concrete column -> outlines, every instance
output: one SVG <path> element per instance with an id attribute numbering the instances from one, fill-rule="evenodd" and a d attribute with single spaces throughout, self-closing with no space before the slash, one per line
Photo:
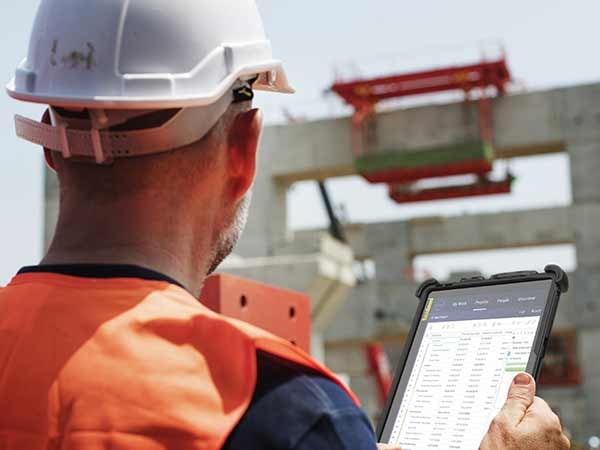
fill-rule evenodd
<path id="1" fill-rule="evenodd" d="M 371 249 L 376 270 L 377 290 L 377 302 L 379 314 L 379 322 L 380 334 L 394 334 L 409 328 L 417 305 L 414 295 L 414 284 L 406 277 L 412 270 L 410 232 L 410 223 L 395 223 L 393 227 L 382 224 L 368 225 L 366 234 L 367 246 Z"/>
<path id="2" fill-rule="evenodd" d="M 371 280 L 357 285 L 352 290 L 347 301 L 341 309 L 337 312 L 336 320 L 331 322 L 325 334 L 326 343 L 335 342 L 355 342 L 357 347 L 361 347 L 366 342 L 372 339 L 377 333 L 376 328 L 377 292 L 377 283 Z"/>
<path id="3" fill-rule="evenodd" d="M 570 142 L 568 145 L 568 151 L 570 158 L 573 193 L 573 200 L 576 205 L 590 203 L 600 203 L 600 142 L 591 142 L 586 140 L 582 142 Z"/>
<path id="4" fill-rule="evenodd" d="M 582 395 L 583 401 L 582 416 L 582 439 L 586 439 L 590 436 L 600 434 L 600 355 L 600 226 L 600 139 L 593 141 L 587 140 L 569 142 L 568 149 L 570 155 L 574 205 L 572 219 L 572 224 L 575 234 L 578 263 L 578 269 L 572 278 L 572 285 L 579 344 L 579 358 L 583 376 Z"/>

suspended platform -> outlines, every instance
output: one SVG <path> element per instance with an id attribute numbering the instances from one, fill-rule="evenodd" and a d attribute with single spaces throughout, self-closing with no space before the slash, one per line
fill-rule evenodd
<path id="1" fill-rule="evenodd" d="M 450 67 L 413 73 L 336 83 L 330 88 L 350 105 L 354 107 L 352 143 L 356 169 L 358 173 L 371 183 L 401 184 L 423 179 L 466 174 L 486 175 L 492 170 L 494 158 L 492 124 L 492 108 L 489 88 L 495 88 L 496 95 L 504 95 L 511 78 L 506 61 L 503 57 L 494 61 L 485 61 L 475 64 Z M 378 103 L 389 99 L 452 91 L 464 91 L 466 101 L 471 101 L 473 90 L 478 90 L 477 100 L 479 107 L 478 121 L 479 129 L 479 138 L 469 142 L 461 142 L 426 149 L 394 149 L 388 152 L 375 151 L 379 146 L 374 134 L 368 128 L 373 124 Z"/>
<path id="2" fill-rule="evenodd" d="M 411 185 L 394 185 L 390 186 L 390 197 L 397 203 L 401 204 L 453 199 L 471 197 L 505 194 L 511 193 L 513 183 L 515 179 L 512 175 L 508 175 L 504 180 L 498 181 L 493 181 L 486 179 L 482 179 L 472 184 L 453 186 L 448 186 L 417 190 L 413 189 Z"/>
<path id="3" fill-rule="evenodd" d="M 491 144 L 481 141 L 457 143 L 451 146 L 439 147 L 409 151 L 374 153 L 365 154 L 355 159 L 355 167 L 358 173 L 371 183 L 405 183 L 430 178 L 469 174 L 484 175 L 492 170 L 494 157 Z"/>

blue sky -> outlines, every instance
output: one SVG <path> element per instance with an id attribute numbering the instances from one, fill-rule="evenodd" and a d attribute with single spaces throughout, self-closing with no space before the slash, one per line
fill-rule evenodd
<path id="1" fill-rule="evenodd" d="M 448 49 L 472 48 L 480 41 L 501 41 L 505 46 L 514 75 L 521 84 L 531 89 L 596 81 L 600 79 L 600 60 L 598 56 L 600 2 L 591 0 L 551 1 L 529 0 L 525 1 L 507 0 L 501 3 L 484 0 L 476 2 L 469 0 L 408 2 L 395 0 L 334 0 L 324 1 L 258 0 L 277 57 L 285 60 L 290 78 L 299 92 L 294 96 L 260 95 L 258 101 L 265 109 L 268 120 L 280 120 L 283 107 L 296 116 L 310 116 L 339 108 L 334 99 L 324 100 L 321 93 L 334 81 L 334 67 L 354 65 L 367 73 L 375 68 L 402 70 L 403 64 L 416 59 L 427 61 L 427 55 L 442 55 Z M 14 112 L 38 118 L 42 111 L 41 107 L 21 104 L 0 94 L 0 124 L 4 131 L 0 136 L 0 284 L 5 283 L 20 266 L 37 262 L 41 254 L 42 218 L 42 160 L 39 148 L 16 139 L 12 119 Z M 526 160 L 512 165 L 521 179 L 514 195 L 492 201 L 460 202 L 414 208 L 398 207 L 387 200 L 384 188 L 368 186 L 358 179 L 345 179 L 329 182 L 336 203 L 345 203 L 351 219 L 360 221 L 391 220 L 440 212 L 446 214 L 567 204 L 570 200 L 568 181 L 568 161 L 561 155 L 536 161 Z M 29 32 L 38 0 L 20 0 L 16 2 L 2 2 L 0 51 L 2 55 L 1 79 L 8 81 L 18 63 L 26 54 Z M 292 189 L 290 219 L 292 227 L 320 226 L 325 221 L 313 185 L 301 184 Z M 539 174 L 547 170 L 553 171 L 560 183 L 550 183 Z M 459 257 L 447 263 L 462 266 Z M 553 189 L 553 195 L 544 194 L 546 185 Z M 563 249 L 553 255 L 566 255 L 571 250 Z M 550 254 L 542 252 L 541 261 Z"/>

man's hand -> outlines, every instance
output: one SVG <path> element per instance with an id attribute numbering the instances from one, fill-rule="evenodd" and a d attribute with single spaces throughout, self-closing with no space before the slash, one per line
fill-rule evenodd
<path id="1" fill-rule="evenodd" d="M 535 396 L 536 387 L 535 382 L 531 376 L 525 373 L 517 375 L 511 386 L 506 403 L 499 414 L 493 421 L 487 434 L 480 445 L 480 450 L 569 450 L 571 445 L 567 437 L 563 434 L 560 421 L 550 408 L 545 401 Z"/>
<path id="2" fill-rule="evenodd" d="M 378 450 L 403 450 L 399 447 L 393 446 L 388 444 L 377 444 Z"/>

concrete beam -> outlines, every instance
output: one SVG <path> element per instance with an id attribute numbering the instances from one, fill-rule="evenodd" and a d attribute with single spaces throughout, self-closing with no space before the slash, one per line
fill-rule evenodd
<path id="1" fill-rule="evenodd" d="M 378 280 L 374 280 L 354 288 L 349 298 L 338 312 L 336 321 L 331 323 L 325 334 L 326 344 L 343 346 L 362 345 L 367 342 L 377 341 L 402 343 L 408 332 L 418 305 L 418 299 L 414 296 L 419 283 L 411 283 L 403 280 L 382 282 Z M 553 327 L 554 331 L 568 331 L 574 329 L 578 312 L 573 293 L 569 292 L 562 296 Z M 572 280 L 577 279 L 576 274 L 570 274 Z"/>
<path id="2" fill-rule="evenodd" d="M 405 249 L 409 258 L 420 255 L 497 249 L 566 244 L 575 242 L 577 230 L 581 229 L 583 223 L 592 223 L 596 216 L 600 217 L 600 211 L 595 211 L 589 206 L 559 208 L 492 213 L 450 217 L 438 217 L 414 219 L 407 222 L 390 222 L 367 224 L 352 224 L 344 227 L 351 246 L 357 259 L 373 258 L 394 247 L 400 246 Z M 276 252 L 291 251 L 301 254 L 303 249 L 312 249 L 324 230 L 309 230 L 290 233 L 288 241 L 282 243 Z M 402 243 L 405 237 L 408 232 L 408 239 Z"/>
<path id="3" fill-rule="evenodd" d="M 507 96 L 494 100 L 493 109 L 494 137 L 499 157 L 515 157 L 559 152 L 565 150 L 565 143 L 574 139 L 600 138 L 600 83 Z M 286 184 L 298 181 L 349 175 L 354 173 L 351 151 L 351 120 L 347 118 L 271 127 L 265 130 L 262 149 L 270 161 L 270 174 L 264 174 Z M 456 103 L 445 105 L 433 105 L 382 113 L 377 116 L 374 123 L 374 151 L 398 151 L 445 144 L 475 138 L 477 134 L 477 108 L 475 104 Z"/>
<path id="4" fill-rule="evenodd" d="M 418 219 L 410 221 L 410 231 L 411 255 L 416 255 L 509 248 L 532 246 L 554 245 L 574 242 L 575 236 L 572 224 L 572 207 L 495 213 L 444 218 Z"/>

